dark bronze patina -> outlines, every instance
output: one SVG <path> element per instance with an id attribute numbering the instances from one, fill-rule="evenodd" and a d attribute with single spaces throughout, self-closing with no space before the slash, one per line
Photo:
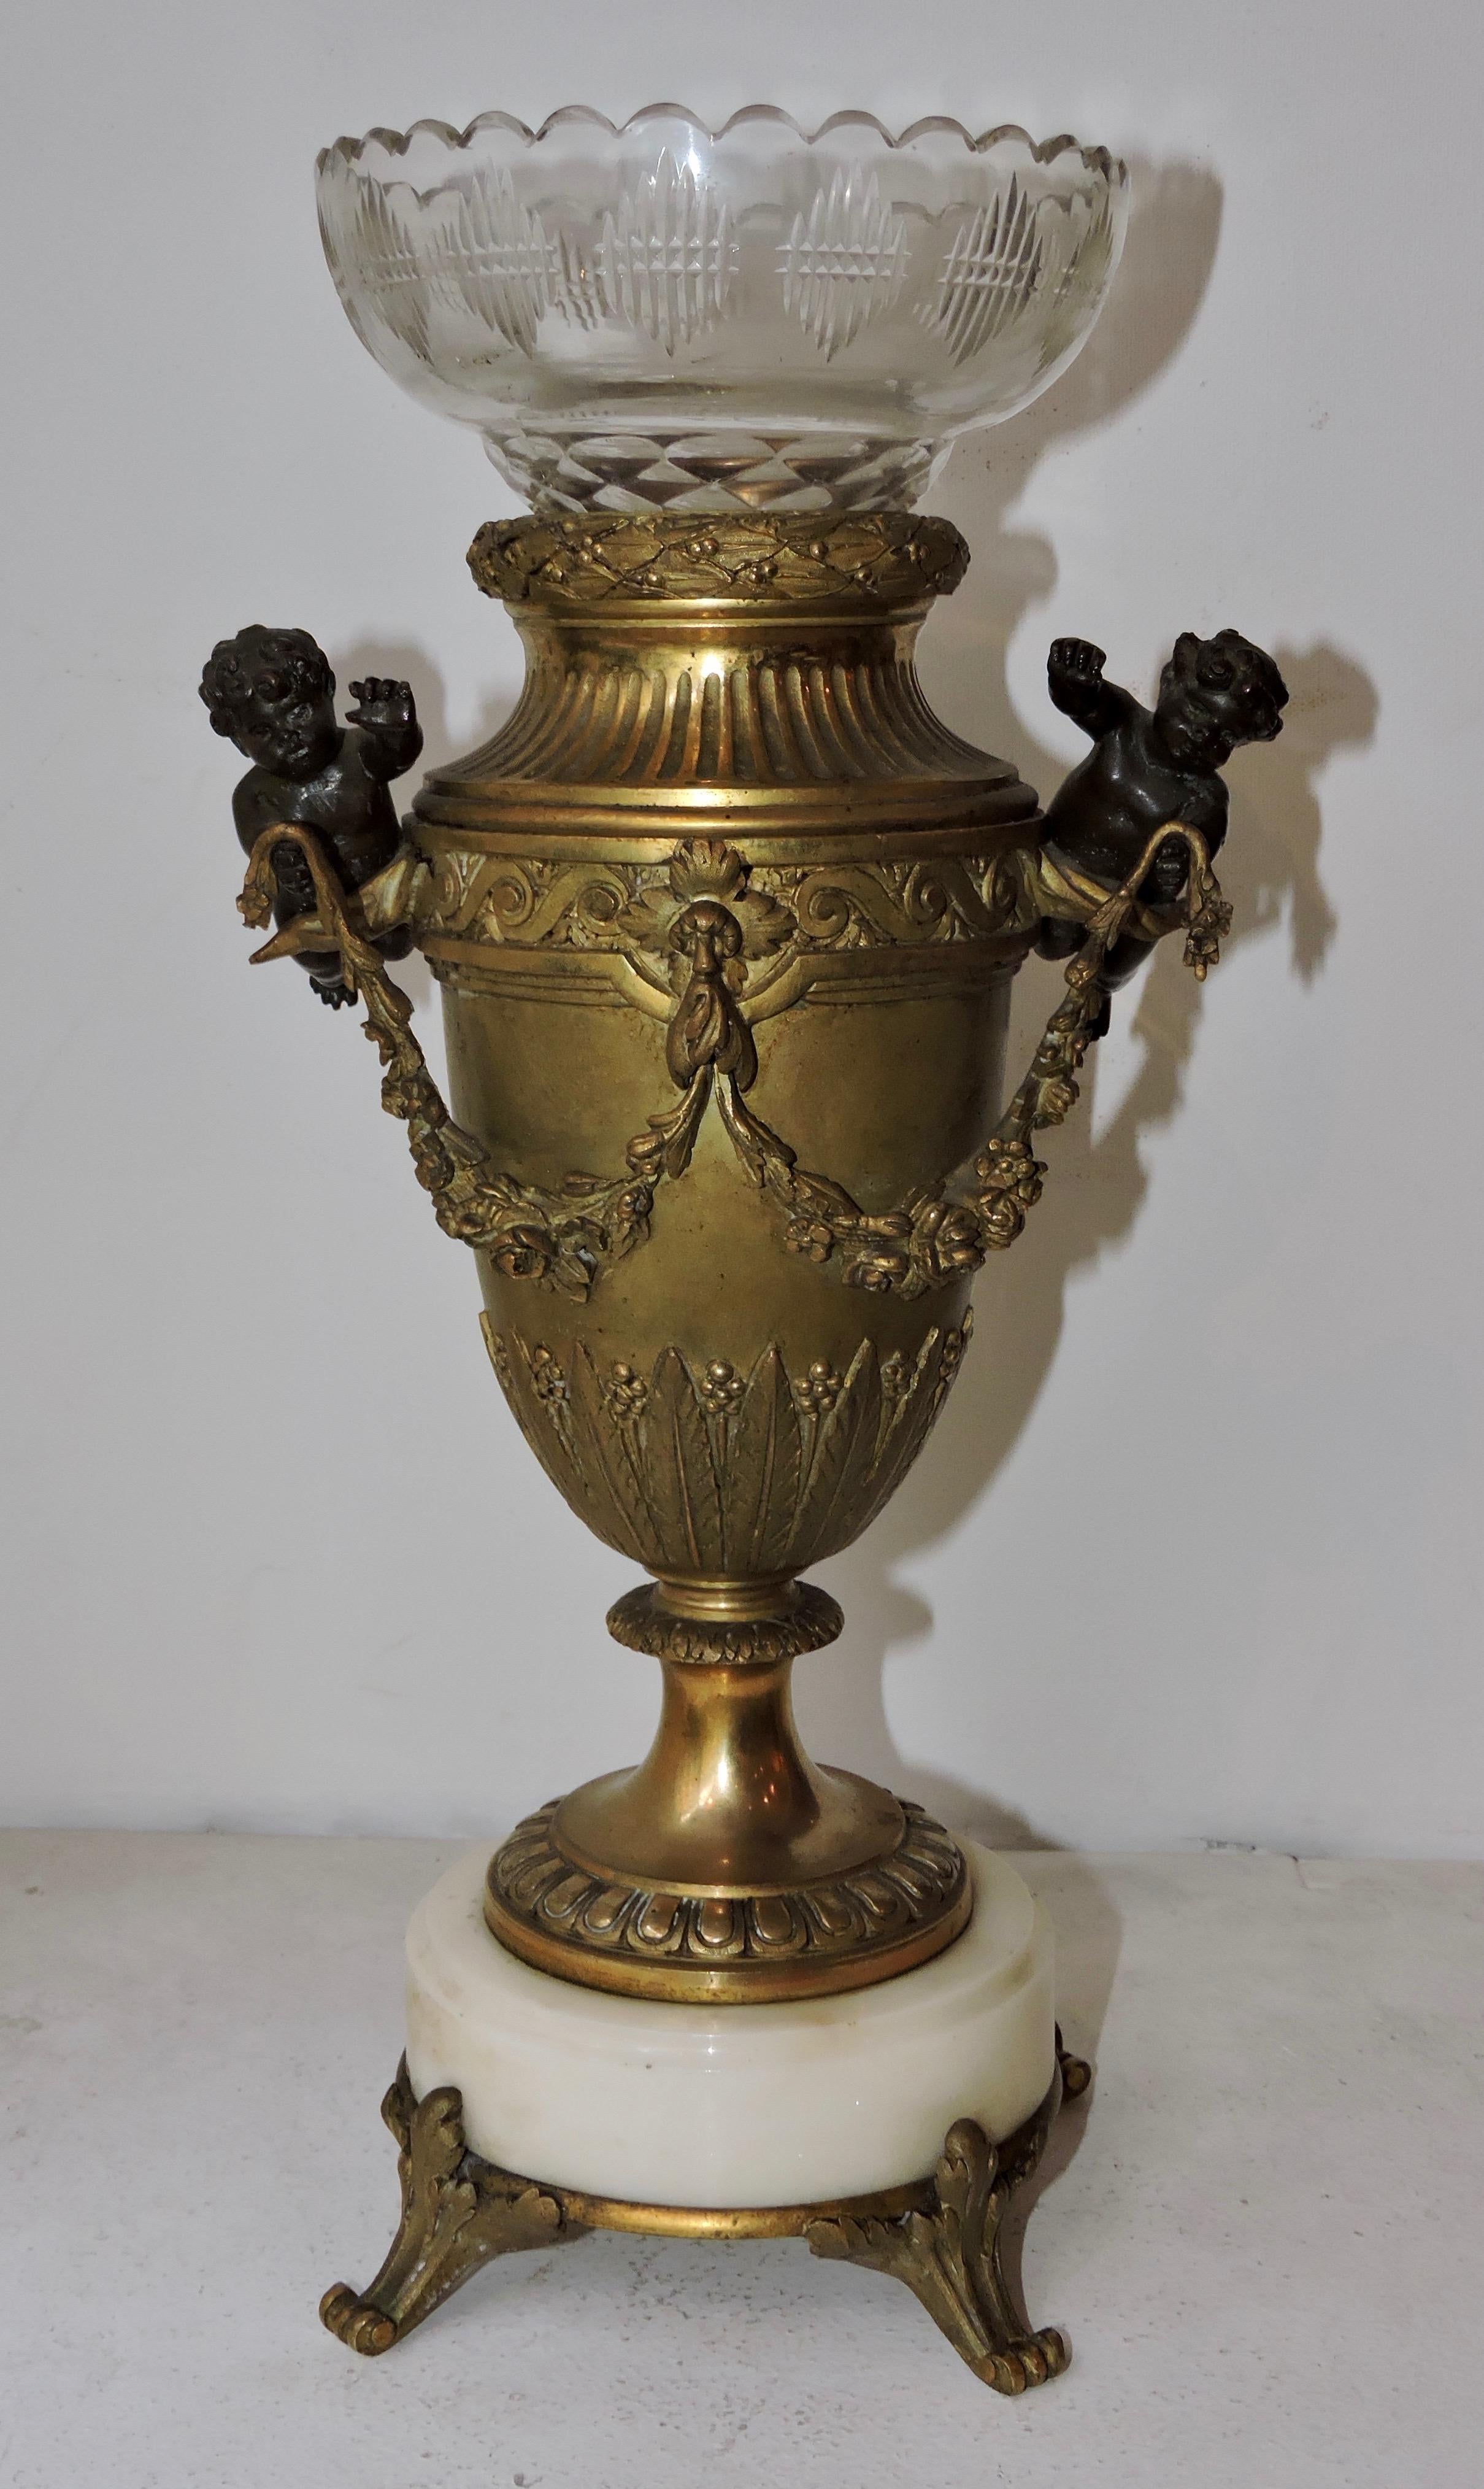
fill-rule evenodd
<path id="1" fill-rule="evenodd" d="M 1161 674 L 1158 698 L 1152 713 L 1127 690 L 1104 679 L 1104 652 L 1084 640 L 1065 638 L 1052 643 L 1047 661 L 1048 685 L 1054 704 L 1093 738 L 1093 750 L 1070 772 L 1045 811 L 1043 847 L 1111 891 L 1124 881 L 1152 832 L 1169 821 L 1199 831 L 1213 858 L 1225 841 L 1229 793 L 1218 773 L 1240 745 L 1275 738 L 1289 692 L 1272 659 L 1235 630 L 1225 629 L 1207 641 L 1184 632 Z M 1137 898 L 1152 906 L 1172 906 L 1184 890 L 1189 855 L 1174 837 L 1160 846 Z M 1127 932 L 1113 945 L 1099 973 L 1106 994 L 1124 985 L 1154 945 Z M 1063 917 L 1047 918 L 1038 947 L 1044 958 L 1066 958 L 1081 945 L 1085 928 Z M 1102 1036 L 1109 1022 L 1106 998 L 1089 1038 Z"/>
<path id="2" fill-rule="evenodd" d="M 335 719 L 333 672 L 315 640 L 305 631 L 253 625 L 215 644 L 199 687 L 214 729 L 254 764 L 234 790 L 233 811 L 241 844 L 248 854 L 266 826 L 293 822 L 318 834 L 328 851 L 343 887 L 357 890 L 390 862 L 402 839 L 388 786 L 415 763 L 424 742 L 408 683 L 375 676 L 349 685 L 357 704 L 344 728 Z M 272 851 L 275 924 L 280 928 L 314 909 L 315 893 L 300 851 L 288 841 Z M 351 999 L 338 951 L 311 951 L 298 955 L 322 1001 L 334 1008 Z M 384 958 L 400 958 L 411 949 L 411 932 L 399 927 L 377 943 Z"/>

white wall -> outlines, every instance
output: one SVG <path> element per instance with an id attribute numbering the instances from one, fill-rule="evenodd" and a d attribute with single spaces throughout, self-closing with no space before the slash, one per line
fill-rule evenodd
<path id="1" fill-rule="evenodd" d="M 414 678 L 436 758 L 470 742 L 515 687 L 514 636 L 462 568 L 473 526 L 513 506 L 473 443 L 400 398 L 354 341 L 321 263 L 308 180 L 315 147 L 341 130 L 503 105 L 532 120 L 578 95 L 619 116 L 663 94 L 715 116 L 773 94 L 806 119 L 855 101 L 899 124 L 934 109 L 1102 139 L 1136 159 L 1137 216 L 1113 306 L 1052 400 L 960 447 L 934 500 L 972 541 L 969 582 L 930 627 L 925 672 L 952 723 L 1005 749 L 1044 789 L 1079 745 L 1043 695 L 1049 637 L 1096 636 L 1121 676 L 1148 686 L 1174 632 L 1233 622 L 1279 652 L 1296 693 L 1280 745 L 1238 757 L 1228 876 L 1240 936 L 1201 995 L 1167 956 L 1097 1062 L 1091 1121 L 1049 1140 L 1055 1173 L 1031 1233 L 981 1284 L 982 1337 L 929 1455 L 868 1543 L 824 1571 L 851 1616 L 845 1643 L 800 1672 L 803 1721 L 817 1749 L 1020 1839 L 1147 1846 L 1211 1839 L 1316 1849 L 1477 1853 L 1484 1845 L 1480 1762 L 1477 846 L 1480 320 L 1475 123 L 1482 42 L 1468 0 L 828 0 L 511 9 L 484 0 L 154 0 L 145 12 L 62 0 L 11 30 L 4 269 L 10 563 L 4 1216 L 6 1667 L 0 1817 L 29 1822 L 476 1831 L 641 1749 L 653 1712 L 653 1668 L 607 1643 L 601 1614 L 630 1569 L 584 1537 L 519 1442 L 479 1347 L 472 1269 L 436 1230 L 353 1022 L 317 1012 L 292 968 L 248 973 L 228 802 L 236 756 L 210 735 L 194 686 L 212 642 L 251 617 L 312 627 L 345 680 L 362 665 Z"/>

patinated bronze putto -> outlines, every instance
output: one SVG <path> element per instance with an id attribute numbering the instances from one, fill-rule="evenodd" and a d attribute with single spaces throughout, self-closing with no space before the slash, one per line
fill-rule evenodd
<path id="1" fill-rule="evenodd" d="M 574 1993 L 715 2012 L 719 2048 L 752 2038 L 744 2011 L 903 1983 L 988 1937 L 987 1870 L 915 1804 L 803 1753 L 789 1707 L 790 1668 L 840 1631 L 840 1609 L 802 1575 L 870 1524 L 922 1448 L 968 1346 L 973 1273 L 1020 1235 L 1044 1175 L 1036 1136 L 1065 1117 L 1114 988 L 1171 929 L 1202 977 L 1229 919 L 1210 865 L 1226 828 L 1220 768 L 1237 743 L 1276 734 L 1285 692 L 1272 662 L 1234 632 L 1179 641 L 1152 712 L 1103 678 L 1101 652 L 1071 640 L 1051 648 L 1050 693 L 1094 742 L 1043 815 L 1012 766 L 958 739 L 930 713 L 913 669 L 917 630 L 968 558 L 956 530 L 908 507 L 954 431 L 1023 404 L 1081 342 L 1116 262 L 1125 179 L 1102 152 L 931 123 L 893 143 L 865 116 L 842 116 L 809 143 L 778 113 L 746 114 L 718 136 L 664 106 L 615 131 L 589 114 L 339 143 L 322 161 L 321 212 L 331 266 L 357 332 L 396 378 L 480 427 L 535 514 L 480 529 L 469 557 L 477 588 L 507 605 L 527 644 L 527 684 L 510 721 L 480 751 L 429 776 L 399 831 L 385 790 L 421 748 L 407 685 L 368 679 L 343 730 L 326 658 L 302 631 L 252 628 L 214 651 L 202 686 L 214 722 L 255 764 L 236 794 L 249 923 L 278 928 L 256 957 L 298 956 L 324 1000 L 358 999 L 440 1225 L 474 1250 L 489 1358 L 528 1444 L 578 1515 L 653 1578 L 616 1602 L 609 1630 L 662 1667 L 661 1721 L 649 1755 L 531 1813 L 488 1862 L 482 1940 L 540 1973 L 531 2012 Z M 956 2111 L 945 2159 L 893 2169 L 894 2184 L 695 2198 L 574 2181 L 567 2166 L 514 2180 L 461 2124 L 460 2087 L 401 2080 L 388 2110 L 404 2148 L 404 2229 L 371 2291 L 331 2293 L 325 2318 L 358 2349 L 383 2349 L 488 2254 L 582 2225 L 798 2231 L 823 2251 L 900 2270 L 986 2381 L 1013 2389 L 1061 2364 L 1058 2336 L 1030 2334 L 1008 2308 L 992 2249 L 996 2147 L 1028 2167 L 1060 2086 L 1046 1985 L 1015 2146 Z M 1066 964 L 1043 1042 L 1002 1105 L 1009 981 L 1033 949 Z M 387 963 L 415 942 L 442 987 L 450 1097 L 431 1077 Z M 604 2046 L 626 2046 L 618 2006 L 595 2006 Z"/>

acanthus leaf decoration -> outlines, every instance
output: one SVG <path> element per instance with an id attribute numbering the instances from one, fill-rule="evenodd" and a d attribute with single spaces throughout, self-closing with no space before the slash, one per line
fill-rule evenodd
<path id="1" fill-rule="evenodd" d="M 892 2217 L 842 2214 L 811 2220 L 804 2233 L 814 2255 L 863 2266 L 904 2281 L 976 2376 L 1001 2393 L 1017 2394 L 1060 2372 L 1067 2365 L 1067 2344 L 1056 2329 L 1030 2330 L 1011 2287 L 1002 2263 L 1001 2232 L 1012 2190 L 1035 2170 L 1060 2102 L 1063 2081 L 1054 2077 L 1050 2093 L 1031 2120 L 999 2150 L 974 2119 L 959 2119 L 949 2131 L 934 2173 L 931 2203 Z"/>
<path id="2" fill-rule="evenodd" d="M 675 927 L 697 903 L 711 902 L 724 906 L 739 928 L 738 958 L 757 959 L 781 950 L 797 930 L 793 912 L 768 892 L 753 886 L 752 870 L 744 858 L 726 842 L 699 839 L 679 844 L 669 860 L 664 883 L 649 883 L 614 913 L 614 930 L 634 943 L 637 948 L 666 961 L 671 982 L 678 991 L 686 981 L 686 947 L 673 941 Z"/>
<path id="3" fill-rule="evenodd" d="M 402 2216 L 393 2242 L 375 2279 L 361 2293 L 341 2282 L 327 2292 L 319 2304 L 322 2324 L 343 2343 L 363 2356 L 378 2356 L 404 2338 L 482 2265 L 501 2254 L 552 2246 L 584 2233 L 556 2192 L 478 2160 L 467 2147 L 461 2092 L 449 2085 L 428 2090 L 419 2101 L 413 2092 L 405 2055 L 381 2113 L 397 2145 Z"/>

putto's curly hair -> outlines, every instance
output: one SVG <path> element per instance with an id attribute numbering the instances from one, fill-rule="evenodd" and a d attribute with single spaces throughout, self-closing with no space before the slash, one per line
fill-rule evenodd
<path id="1" fill-rule="evenodd" d="M 1258 694 L 1278 712 L 1289 702 L 1288 687 L 1272 658 L 1239 632 L 1229 627 L 1203 641 L 1194 633 L 1182 634 L 1160 677 L 1160 697 L 1173 688 L 1185 685 L 1243 695 Z"/>
<path id="2" fill-rule="evenodd" d="M 256 624 L 216 644 L 203 672 L 199 695 L 209 709 L 212 728 L 220 735 L 232 737 L 251 706 L 258 678 L 266 672 L 279 677 L 294 696 L 312 702 L 334 694 L 335 680 L 325 654 L 310 634 L 297 629 L 271 629 Z"/>

